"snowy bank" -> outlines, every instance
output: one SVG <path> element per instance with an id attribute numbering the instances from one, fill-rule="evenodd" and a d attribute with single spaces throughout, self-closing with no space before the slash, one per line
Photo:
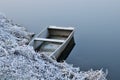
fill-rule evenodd
<path id="1" fill-rule="evenodd" d="M 15 24 L 10 20 L 6 18 L 6 16 L 0 14 L 0 80 L 106 80 L 106 74 L 101 70 L 97 70 L 95 71 L 91 70 L 86 72 L 82 71 L 81 72 L 79 68 L 74 68 L 73 66 L 66 63 L 67 62 L 59 63 L 54 60 L 43 54 L 39 54 L 35 52 L 31 46 L 27 46 L 26 44 L 28 44 L 30 40 L 33 35 L 33 33 L 27 32 L 25 28 L 17 25 Z"/>

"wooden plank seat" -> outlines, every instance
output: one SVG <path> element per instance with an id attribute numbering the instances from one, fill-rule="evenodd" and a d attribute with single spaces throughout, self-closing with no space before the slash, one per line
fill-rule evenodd
<path id="1" fill-rule="evenodd" d="M 38 41 L 44 41 L 51 42 L 55 42 L 62 43 L 66 41 L 64 40 L 52 39 L 42 38 L 36 38 L 33 40 Z"/>

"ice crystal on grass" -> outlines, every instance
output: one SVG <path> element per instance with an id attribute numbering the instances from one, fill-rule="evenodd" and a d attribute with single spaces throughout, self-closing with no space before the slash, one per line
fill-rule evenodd
<path id="1" fill-rule="evenodd" d="M 66 63 L 67 62 L 59 63 L 48 56 L 44 54 L 36 53 L 32 47 L 32 46 L 25 45 L 30 42 L 30 40 L 33 34 L 34 33 L 27 32 L 25 28 L 17 25 L 12 22 L 12 21 L 8 19 L 4 16 L 0 14 L 0 80 L 106 80 L 106 75 L 102 70 L 98 70 L 94 71 L 92 70 L 85 72 L 79 70 L 81 69 L 77 68 L 73 67 L 73 66 Z"/>

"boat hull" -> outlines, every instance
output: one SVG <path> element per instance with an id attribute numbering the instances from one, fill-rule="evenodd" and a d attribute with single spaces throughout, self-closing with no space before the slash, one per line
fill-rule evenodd
<path id="1" fill-rule="evenodd" d="M 74 37 L 74 28 L 70 27 L 62 27 L 50 26 L 48 27 L 34 37 L 29 44 L 31 46 L 33 46 L 33 48 L 41 53 L 47 54 L 49 56 L 55 59 L 58 59 L 66 47 L 70 42 L 73 37 Z"/>

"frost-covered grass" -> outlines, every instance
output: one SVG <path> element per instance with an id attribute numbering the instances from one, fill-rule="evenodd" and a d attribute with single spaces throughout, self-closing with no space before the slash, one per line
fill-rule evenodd
<path id="1" fill-rule="evenodd" d="M 35 52 L 31 46 L 26 45 L 30 40 L 33 34 L 34 33 L 27 32 L 25 28 L 17 25 L 12 22 L 12 21 L 8 19 L 3 15 L 0 14 L 0 80 L 106 80 L 106 74 L 101 70 L 95 70 L 97 71 L 90 70 L 85 72 L 80 70 L 79 68 L 76 68 L 71 65 L 67 64 L 66 62 L 60 63 L 59 63 L 47 56 L 43 54 L 38 54 L 40 53 Z"/>

